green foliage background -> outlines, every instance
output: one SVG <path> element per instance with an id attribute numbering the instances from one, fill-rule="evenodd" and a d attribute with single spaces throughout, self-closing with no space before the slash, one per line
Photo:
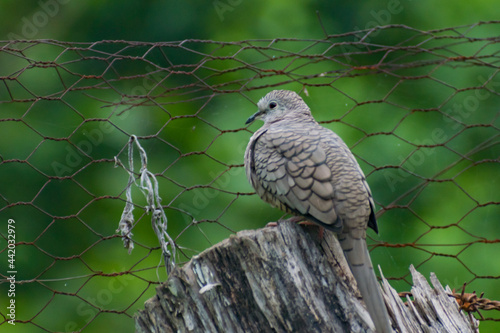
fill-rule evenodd
<path id="1" fill-rule="evenodd" d="M 133 331 L 132 315 L 143 306 L 143 302 L 154 295 L 155 283 L 167 278 L 159 263 L 160 253 L 149 222 L 150 218 L 138 207 L 134 213 L 138 223 L 133 230 L 136 249 L 128 256 L 119 238 L 105 238 L 114 235 L 125 202 L 113 198 L 96 200 L 100 196 L 123 196 L 128 175 L 110 162 L 116 155 L 125 163 L 128 135 L 151 136 L 141 141 L 149 157 L 148 169 L 157 174 L 163 203 L 187 211 L 190 216 L 174 209 L 167 210 L 169 232 L 184 249 L 180 261 L 228 237 L 233 231 L 261 227 L 283 215 L 260 201 L 256 196 L 236 196 L 226 192 L 252 193 L 241 166 L 227 170 L 227 165 L 243 164 L 243 152 L 251 134 L 259 125 L 249 126 L 250 131 L 220 132 L 242 128 L 246 118 L 255 111 L 255 102 L 271 89 L 260 89 L 241 94 L 222 94 L 187 102 L 191 98 L 207 95 L 202 91 L 184 96 L 156 98 L 157 103 L 173 103 L 165 107 L 137 106 L 127 111 L 125 106 L 105 107 L 121 98 L 120 94 L 141 95 L 153 84 L 141 78 L 113 82 L 116 91 L 94 89 L 88 92 L 71 91 L 63 100 L 0 104 L 0 119 L 24 119 L 0 122 L 0 232 L 5 236 L 7 219 L 15 219 L 18 245 L 16 255 L 19 284 L 16 289 L 17 319 L 31 323 L 0 326 L 5 332 L 74 331 Z M 39 1 L 3 1 L 0 7 L 0 41 L 15 38 L 91 42 L 103 40 L 174 41 L 193 39 L 224 41 L 283 38 L 318 39 L 325 37 L 316 12 L 328 34 L 345 33 L 378 25 L 403 24 L 422 30 L 442 28 L 498 19 L 495 1 L 466 2 L 398 1 L 271 1 L 133 1 L 123 2 L 43 0 Z M 400 82 L 396 77 L 382 74 L 340 79 L 334 87 L 309 88 L 306 100 L 317 119 L 341 135 L 359 158 L 378 204 L 386 206 L 427 177 L 431 177 L 457 160 L 457 155 L 444 147 L 422 148 L 426 162 L 415 166 L 411 158 L 417 144 L 448 142 L 446 146 L 464 155 L 490 137 L 499 138 L 494 128 L 473 127 L 468 129 L 435 113 L 408 113 L 408 109 L 439 107 L 466 124 L 493 123 L 498 130 L 498 94 L 480 100 L 479 111 L 464 116 L 452 106 L 462 103 L 475 92 L 455 93 L 455 89 L 481 85 L 477 77 L 493 77 L 490 89 L 498 91 L 499 76 L 494 68 L 455 69 L 441 66 L 432 76 L 450 86 L 426 79 Z M 472 159 L 496 158 L 498 162 L 470 167 L 465 160 L 439 177 L 454 177 L 455 182 L 432 183 L 412 201 L 399 200 L 398 204 L 411 206 L 388 211 L 379 219 L 380 235 L 369 234 L 373 239 L 398 244 L 419 242 L 428 252 L 412 247 L 397 249 L 378 247 L 372 253 L 373 262 L 381 265 L 387 277 L 406 277 L 392 282 L 399 292 L 408 290 L 408 265 L 417 263 L 422 274 L 436 273 L 442 283 L 458 289 L 463 282 L 473 280 L 469 290 L 487 291 L 486 297 L 499 300 L 500 263 L 490 257 L 500 249 L 498 244 L 446 247 L 442 244 L 466 244 L 479 238 L 500 239 L 499 204 L 476 209 L 478 203 L 499 202 L 499 143 L 478 152 Z M 20 75 L 23 86 L 9 86 L 17 99 L 49 95 L 62 91 L 61 78 L 52 69 L 34 68 Z M 26 49 L 25 56 L 40 61 L 53 61 L 62 50 L 46 45 Z M 6 76 L 27 65 L 23 60 L 0 51 L 0 76 Z M 121 76 L 141 74 L 155 70 L 133 60 L 112 64 Z M 91 60 L 68 65 L 74 72 L 100 76 L 107 64 Z M 176 64 L 196 64 L 203 56 L 173 48 L 167 56 Z M 68 141 L 47 140 L 43 137 L 68 137 L 73 144 L 89 142 L 88 157 L 76 151 Z M 301 74 L 333 70 L 335 65 L 322 63 L 302 67 Z M 211 78 L 210 85 L 240 79 L 241 71 Z M 176 75 L 164 83 L 172 88 L 190 82 L 190 78 Z M 499 25 L 491 25 L 476 34 L 499 36 Z M 396 33 L 382 37 L 385 45 L 398 42 L 405 37 Z M 241 46 L 220 48 L 217 56 L 232 56 Z M 499 326 L 493 322 L 483 322 L 480 332 L 495 332 Z M 213 61 L 205 66 L 222 70 L 233 63 Z M 242 54 L 250 64 L 259 60 L 262 55 L 250 52 Z M 388 165 L 402 165 L 408 172 L 385 170 L 376 169 Z M 190 47 L 206 53 L 213 45 L 190 43 Z M 385 103 L 355 106 L 357 102 L 385 98 Z M 214 187 L 182 192 L 180 188 L 206 184 Z M 283 81 L 281 77 L 263 78 L 259 85 Z M 285 46 L 298 51 L 311 43 L 305 42 Z M 149 59 L 158 65 L 165 58 L 153 52 Z M 366 137 L 365 133 L 392 132 L 396 135 Z M 134 191 L 134 203 L 144 205 L 142 194 Z M 1 87 L 0 101 L 9 100 L 7 88 Z M 299 91 L 303 87 L 294 83 L 279 87 Z M 7 293 L 7 284 L 0 284 L 0 302 Z M 271 69 L 283 66 L 287 61 L 264 64 Z M 184 230 L 192 220 L 209 220 Z M 500 44 L 493 45 L 488 54 L 499 54 Z M 46 176 L 62 175 L 72 177 L 55 181 Z M 66 61 L 79 56 L 69 52 L 60 59 Z M 207 152 L 180 158 L 181 154 L 197 151 Z M 145 48 L 130 49 L 130 53 L 144 54 Z M 0 266 L 3 272 L 6 252 L 2 252 Z M 365 61 L 374 63 L 379 55 L 374 54 Z M 63 81 L 78 84 L 70 74 Z M 430 226 L 448 226 L 460 222 L 458 226 L 439 229 Z M 197 115 L 170 120 L 174 115 Z M 418 75 L 409 69 L 399 75 Z M 116 45 L 102 45 L 109 53 Z M 455 51 L 469 53 L 466 45 Z M 106 78 L 117 79 L 111 70 Z M 4 249 L 5 240 L 0 238 L 0 249 Z M 99 308 L 124 313 L 103 312 Z M 84 119 L 110 119 L 106 122 Z M 0 313 L 5 314 L 3 300 Z"/>

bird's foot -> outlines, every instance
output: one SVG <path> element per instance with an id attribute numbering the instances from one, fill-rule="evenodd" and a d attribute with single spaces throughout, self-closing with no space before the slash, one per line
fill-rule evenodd
<path id="1" fill-rule="evenodd" d="M 321 242 L 323 240 L 324 232 L 325 228 L 315 223 L 308 221 L 303 221 L 299 223 L 300 225 L 309 226 L 317 227 L 318 229 L 318 237 Z"/>
<path id="2" fill-rule="evenodd" d="M 307 221 L 304 217 L 300 216 L 293 216 L 287 219 L 280 219 L 276 222 L 270 222 L 266 224 L 266 227 L 275 227 L 279 224 L 277 223 L 285 222 L 298 223 L 299 225 L 310 226 L 314 226 L 319 228 L 318 235 L 319 239 L 322 240 L 323 238 L 324 232 L 324 228 L 321 226 L 313 222 Z"/>
<path id="3" fill-rule="evenodd" d="M 279 222 L 280 223 L 284 222 L 297 223 L 301 225 L 314 226 L 319 226 L 318 224 L 310 221 L 301 216 L 293 216 L 287 219 L 281 219 L 281 218 L 276 222 L 270 222 L 265 226 L 277 226 Z"/>
<path id="4" fill-rule="evenodd" d="M 293 216 L 287 219 L 281 219 L 281 217 L 278 221 L 274 222 L 270 222 L 266 224 L 266 227 L 275 227 L 280 223 L 285 222 L 298 223 L 299 221 L 299 224 L 306 223 L 308 223 L 309 225 L 310 222 L 305 221 L 303 217 L 299 216 Z"/>
<path id="5" fill-rule="evenodd" d="M 298 224 L 305 226 L 309 226 L 318 227 L 318 237 L 320 241 L 323 239 L 324 233 L 324 227 L 321 226 L 316 223 L 307 220 L 299 219 L 299 220 L 295 222 L 299 222 Z"/>
<path id="6" fill-rule="evenodd" d="M 284 221 L 292 223 L 299 223 L 306 222 L 306 220 L 301 216 L 293 216 L 289 218 L 284 220 L 282 219 L 278 220 L 281 222 Z"/>

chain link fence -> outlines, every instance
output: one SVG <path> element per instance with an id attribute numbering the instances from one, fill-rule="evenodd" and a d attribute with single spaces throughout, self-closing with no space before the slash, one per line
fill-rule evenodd
<path id="1" fill-rule="evenodd" d="M 279 39 L 224 42 L 201 40 L 157 43 L 118 41 L 78 43 L 49 40 L 0 42 L 0 269 L 1 330 L 10 332 L 133 331 L 133 315 L 153 293 L 156 286 L 166 280 L 171 261 L 180 266 L 194 255 L 239 230 L 263 227 L 267 222 L 279 219 L 283 214 L 259 200 L 245 178 L 242 156 L 250 136 L 260 125 L 244 126 L 245 119 L 255 111 L 257 101 L 273 88 L 299 91 L 317 120 L 340 135 L 355 154 L 371 186 L 377 206 L 380 234 L 369 233 L 372 258 L 399 292 L 410 290 L 408 265 L 413 264 L 424 276 L 434 271 L 442 283 L 458 290 L 467 282 L 466 292 L 477 291 L 492 300 L 500 300 L 500 261 L 495 257 L 500 251 L 500 21 L 425 32 L 401 25 L 385 26 L 312 40 Z M 500 315 L 494 310 L 482 311 L 481 332 L 497 332 Z"/>

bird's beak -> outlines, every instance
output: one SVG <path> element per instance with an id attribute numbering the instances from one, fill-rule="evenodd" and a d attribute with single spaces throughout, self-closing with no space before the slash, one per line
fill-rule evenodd
<path id="1" fill-rule="evenodd" d="M 253 115 L 249 117 L 245 123 L 245 124 L 249 124 L 253 122 L 256 118 L 258 116 L 261 114 L 261 111 L 257 111 L 257 112 L 253 114 Z"/>

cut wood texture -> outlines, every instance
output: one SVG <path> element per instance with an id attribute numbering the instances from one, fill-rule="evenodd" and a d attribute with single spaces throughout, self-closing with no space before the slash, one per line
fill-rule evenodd
<path id="1" fill-rule="evenodd" d="M 317 227 L 299 225 L 288 222 L 280 222 L 278 226 L 240 232 L 199 254 L 182 267 L 175 269 L 167 281 L 157 288 L 157 294 L 145 303 L 145 309 L 139 311 L 136 318 L 136 332 L 239 332 L 243 333 L 256 332 L 374 332 L 372 321 L 365 308 L 336 237 L 327 231 L 320 240 Z M 455 299 L 448 296 L 451 291 L 443 288 L 435 276 L 431 274 L 432 289 L 425 278 L 411 267 L 414 285 L 412 290 L 415 300 L 408 306 L 403 304 L 397 292 L 383 279 L 383 293 L 396 332 L 478 332 L 476 320 L 472 325 L 467 314 L 460 312 Z"/>

